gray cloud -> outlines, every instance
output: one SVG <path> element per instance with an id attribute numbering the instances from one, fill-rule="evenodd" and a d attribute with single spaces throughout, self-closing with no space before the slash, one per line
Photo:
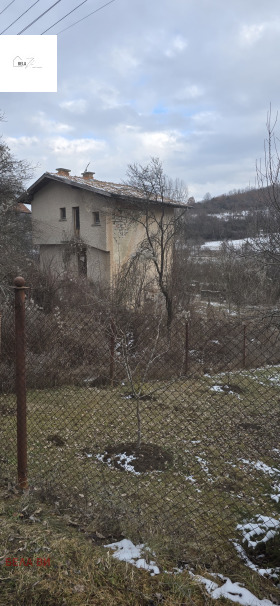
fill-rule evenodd
<path id="1" fill-rule="evenodd" d="M 0 93 L 0 106 L 6 113 L 7 122 L 1 124 L 3 135 L 17 156 L 41 163 L 36 175 L 64 164 L 78 174 L 89 161 L 98 178 L 119 181 L 125 178 L 127 164 L 132 161 L 146 162 L 152 154 L 162 158 L 167 173 L 185 180 L 193 196 L 202 197 L 208 189 L 214 195 L 255 182 L 255 161 L 262 153 L 267 111 L 271 102 L 275 112 L 279 106 L 279 44 L 280 22 L 278 2 L 274 0 L 265 5 L 259 0 L 237 0 L 233 3 L 226 3 L 222 0 L 133 0 L 118 0 L 108 7 L 58 36 L 58 93 Z M 76 0 L 70 0 L 65 8 L 62 3 L 25 33 L 38 34 L 77 5 Z M 90 1 L 48 33 L 54 33 L 101 5 L 97 0 Z M 39 5 L 6 33 L 15 34 L 40 13 Z M 1 17 L 5 27 L 20 13 L 15 2 Z"/>

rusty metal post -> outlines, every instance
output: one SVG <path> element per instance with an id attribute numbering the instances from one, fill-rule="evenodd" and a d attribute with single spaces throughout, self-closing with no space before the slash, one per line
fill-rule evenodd
<path id="1" fill-rule="evenodd" d="M 243 368 L 246 368 L 246 326 L 244 323 L 243 328 Z"/>
<path id="2" fill-rule="evenodd" d="M 14 279 L 15 291 L 15 351 L 16 373 L 17 418 L 17 453 L 18 483 L 21 489 L 28 489 L 27 474 L 27 434 L 26 411 L 26 386 L 25 363 L 25 281 L 21 276 Z"/>
<path id="3" fill-rule="evenodd" d="M 190 323 L 186 322 L 185 329 L 185 370 L 184 374 L 186 375 L 188 373 L 189 365 L 189 324 Z"/>
<path id="4" fill-rule="evenodd" d="M 115 367 L 115 339 L 116 331 L 115 324 L 113 319 L 111 319 L 110 328 L 110 377 L 110 381 L 112 387 L 114 383 Z"/>

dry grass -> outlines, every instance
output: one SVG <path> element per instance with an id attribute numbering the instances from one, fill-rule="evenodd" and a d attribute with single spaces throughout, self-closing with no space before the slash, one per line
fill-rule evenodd
<path id="1" fill-rule="evenodd" d="M 147 573 L 112 558 L 112 552 L 102 546 L 107 540 L 89 537 L 64 516 L 58 513 L 57 509 L 38 502 L 31 494 L 22 496 L 3 489 L 0 502 L 1 510 L 0 606 L 57 606 L 100 605 L 113 606 L 154 605 L 163 603 L 167 606 L 187 605 L 200 606 L 213 603 L 206 595 L 203 589 L 191 580 L 187 572 L 177 575 L 161 574 L 153 578 Z M 16 558 L 19 566 L 6 566 L 6 558 Z M 33 565 L 25 566 L 19 563 L 22 557 L 27 565 L 29 557 Z M 37 561 L 47 560 L 47 565 L 37 565 Z M 225 603 L 221 600 L 215 603 Z"/>
<path id="2" fill-rule="evenodd" d="M 191 582 L 187 572 L 177 576 L 165 575 L 152 579 L 144 573 L 110 559 L 99 545 L 96 532 L 103 534 L 102 544 L 125 537 L 137 542 L 145 542 L 157 553 L 157 561 L 166 571 L 182 561 L 195 568 L 228 574 L 232 581 L 242 582 L 259 597 L 279 596 L 279 590 L 243 565 L 230 540 L 239 537 L 235 526 L 244 520 L 250 520 L 257 514 L 279 517 L 280 506 L 270 498 L 277 476 L 271 476 L 243 461 L 259 461 L 279 469 L 279 428 L 278 367 L 180 380 L 174 383 L 154 382 L 145 385 L 145 393 L 153 395 L 153 399 L 141 402 L 143 441 L 157 444 L 173 453 L 174 467 L 164 472 L 154 472 L 138 475 L 112 468 L 98 460 L 97 456 L 105 451 L 107 445 L 136 440 L 136 422 L 135 401 L 123 397 L 129 393 L 126 385 L 115 388 L 66 388 L 30 391 L 28 395 L 29 459 L 29 474 L 32 491 L 28 498 L 34 499 L 34 509 L 28 505 L 28 514 L 42 508 L 35 522 L 16 516 L 24 507 L 21 496 L 16 495 L 4 501 L 4 552 L 17 556 L 11 549 L 24 547 L 24 553 L 34 555 L 32 536 L 41 554 L 44 545 L 50 547 L 55 567 L 50 569 L 5 569 L 2 576 L 9 579 L 1 582 L 18 601 L 7 601 L 3 604 L 129 604 L 158 604 L 156 593 L 163 595 L 165 604 L 210 604 L 203 591 Z M 3 473 L 7 480 L 16 476 L 14 395 L 1 395 L 3 448 L 2 455 Z M 22 547 L 8 538 L 17 534 L 21 536 Z M 22 591 L 25 601 L 20 600 L 18 587 Z"/>

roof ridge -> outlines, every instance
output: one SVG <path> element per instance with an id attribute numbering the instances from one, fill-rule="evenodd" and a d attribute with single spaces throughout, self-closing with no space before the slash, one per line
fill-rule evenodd
<path id="1" fill-rule="evenodd" d="M 34 191 L 42 186 L 44 179 L 49 178 L 62 183 L 69 184 L 76 184 L 76 186 L 108 197 L 115 196 L 126 198 L 134 199 L 136 204 L 136 200 L 147 200 L 147 198 L 141 189 L 125 183 L 117 183 L 105 181 L 100 181 L 96 179 L 86 179 L 82 176 L 63 175 L 46 171 L 43 175 L 36 180 L 27 190 L 27 196 L 29 193 L 32 197 Z M 163 203 L 165 205 L 180 208 L 186 208 L 187 204 L 180 203 L 167 198 L 162 201 L 154 199 L 151 197 L 149 202 L 159 205 Z M 20 197 L 19 201 L 25 200 L 24 196 Z"/>

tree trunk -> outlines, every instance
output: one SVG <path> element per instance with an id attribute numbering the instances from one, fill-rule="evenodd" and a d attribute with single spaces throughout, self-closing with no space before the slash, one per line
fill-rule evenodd
<path id="1" fill-rule="evenodd" d="M 167 317 L 167 325 L 168 331 L 170 330 L 173 317 L 173 310 L 172 299 L 167 295 L 166 299 Z"/>

